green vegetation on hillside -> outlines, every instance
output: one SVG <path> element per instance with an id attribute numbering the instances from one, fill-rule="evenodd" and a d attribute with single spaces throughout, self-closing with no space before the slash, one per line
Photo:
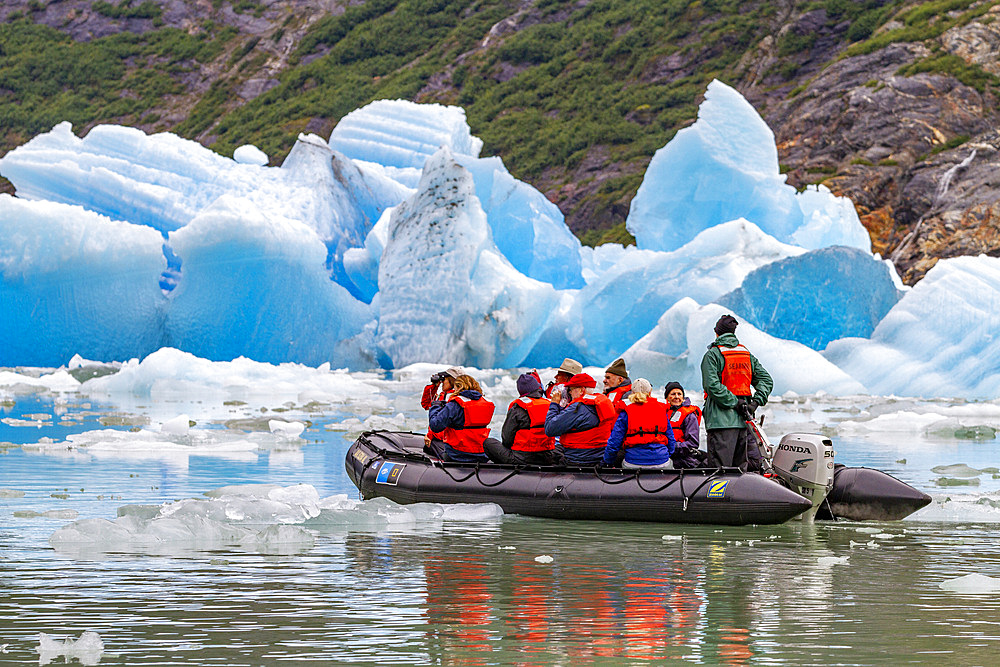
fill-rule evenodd
<path id="1" fill-rule="evenodd" d="M 829 58 L 869 53 L 899 41 L 926 41 L 932 54 L 899 70 L 901 76 L 933 71 L 948 74 L 983 93 L 998 84 L 996 77 L 941 50 L 935 38 L 986 13 L 998 0 L 939 0 L 917 3 L 900 0 L 813 0 L 784 4 L 735 0 L 594 0 L 587 3 L 541 0 L 527 6 L 513 0 L 367 0 L 316 21 L 297 44 L 275 86 L 244 105 L 236 93 L 272 59 L 274 44 L 298 25 L 301 17 L 256 0 L 211 0 L 214 9 L 269 17 L 271 37 L 239 35 L 236 29 L 205 20 L 195 31 L 163 26 L 162 6 L 150 0 L 93 0 L 93 11 L 118 22 L 153 26 L 143 34 L 124 32 L 80 43 L 33 20 L 43 4 L 10 16 L 0 29 L 0 153 L 67 119 L 79 130 L 99 122 L 116 122 L 169 130 L 208 142 L 223 155 L 243 143 L 255 143 L 279 163 L 302 130 L 328 133 L 345 114 L 375 99 L 402 98 L 462 105 L 486 155 L 500 155 L 514 175 L 552 191 L 568 184 L 587 189 L 579 208 L 593 229 L 580 231 L 586 242 L 628 238 L 621 221 L 650 156 L 696 116 L 697 102 L 713 77 L 738 86 L 762 53 L 764 37 L 778 35 L 769 52 L 778 59 L 755 85 L 785 91 L 819 70 L 813 51 L 823 44 Z M 195 74 L 214 76 L 190 104 L 191 84 Z M 168 109 L 180 122 L 160 120 Z M 812 20 L 798 25 L 796 18 L 811 12 Z"/>

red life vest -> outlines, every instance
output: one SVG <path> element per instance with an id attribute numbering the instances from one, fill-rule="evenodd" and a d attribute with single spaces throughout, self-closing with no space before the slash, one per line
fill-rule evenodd
<path id="1" fill-rule="evenodd" d="M 599 421 L 598 425 L 594 428 L 562 434 L 560 440 L 563 446 L 568 449 L 590 449 L 600 447 L 605 447 L 617 418 L 617 411 L 608 397 L 602 394 L 586 394 L 575 402 L 581 403 L 595 407 Z"/>
<path id="2" fill-rule="evenodd" d="M 494 404 L 481 397 L 474 400 L 458 395 L 449 400 L 458 402 L 463 411 L 464 419 L 464 426 L 460 429 L 448 427 L 440 434 L 439 438 L 456 450 L 467 453 L 484 453 L 483 443 L 489 434 L 489 424 L 492 418 L 495 408 Z"/>
<path id="3" fill-rule="evenodd" d="M 699 425 L 701 418 L 701 410 L 697 406 L 691 405 L 683 405 L 675 409 L 670 408 L 670 422 L 674 432 L 675 441 L 679 444 L 684 442 L 685 438 L 683 430 L 683 423 L 690 414 L 696 414 Z"/>
<path id="4" fill-rule="evenodd" d="M 631 383 L 627 383 L 610 390 L 609 389 L 606 395 L 612 403 L 616 410 L 619 413 L 627 407 L 624 399 L 624 395 L 632 391 Z"/>
<path id="5" fill-rule="evenodd" d="M 534 398 L 523 396 L 510 403 L 508 411 L 515 406 L 519 406 L 527 412 L 530 422 L 530 428 L 518 430 L 515 434 L 513 443 L 511 448 L 513 451 L 534 452 L 550 451 L 554 449 L 554 438 L 545 435 L 544 426 L 550 402 L 543 398 Z"/>
<path id="6" fill-rule="evenodd" d="M 741 344 L 734 348 L 720 347 L 718 348 L 724 358 L 724 364 L 720 379 L 722 384 L 728 388 L 733 394 L 739 397 L 748 397 L 752 395 L 751 385 L 752 381 L 752 366 L 751 355 L 747 348 Z"/>
<path id="7" fill-rule="evenodd" d="M 649 398 L 646 402 L 641 404 L 635 403 L 628 404 L 625 409 L 628 416 L 628 428 L 623 441 L 623 446 L 627 448 L 645 444 L 656 443 L 666 444 L 669 440 L 668 432 L 671 428 L 666 405 L 653 398 Z"/>

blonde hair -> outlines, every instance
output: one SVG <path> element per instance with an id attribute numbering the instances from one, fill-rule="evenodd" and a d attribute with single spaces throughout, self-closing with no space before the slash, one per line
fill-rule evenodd
<path id="1" fill-rule="evenodd" d="M 467 390 L 473 390 L 482 393 L 481 385 L 472 377 L 463 373 L 453 380 L 453 393 L 456 395 L 462 391 Z"/>
<path id="2" fill-rule="evenodd" d="M 646 403 L 652 391 L 651 383 L 646 378 L 638 378 L 632 382 L 632 391 L 628 398 L 631 403 L 638 404 L 642 404 Z"/>

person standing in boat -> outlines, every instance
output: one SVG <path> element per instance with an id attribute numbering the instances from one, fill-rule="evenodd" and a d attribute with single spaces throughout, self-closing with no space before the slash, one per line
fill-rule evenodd
<path id="1" fill-rule="evenodd" d="M 706 397 L 703 411 L 707 433 L 709 465 L 738 467 L 745 471 L 761 472 L 763 463 L 757 444 L 746 423 L 753 418 L 757 408 L 766 403 L 773 386 L 773 380 L 754 355 L 740 343 L 735 334 L 738 322 L 732 315 L 722 315 L 715 326 L 716 339 L 709 347 L 701 362 L 702 383 Z"/>
<path id="2" fill-rule="evenodd" d="M 608 438 L 614 425 L 617 413 L 611 401 L 602 394 L 588 392 L 596 387 L 596 382 L 589 374 L 579 373 L 570 378 L 563 386 L 569 392 L 570 402 L 564 408 L 560 403 L 563 397 L 560 390 L 553 391 L 545 422 L 545 435 L 560 438 L 557 450 L 561 452 L 567 465 L 582 466 L 595 466 L 601 463 Z"/>
<path id="3" fill-rule="evenodd" d="M 554 465 L 558 462 L 555 450 L 555 439 L 546 435 L 544 428 L 550 401 L 543 397 L 542 385 L 534 373 L 526 373 L 518 377 L 517 384 L 519 398 L 511 402 L 502 428 L 500 441 L 489 437 L 485 442 L 485 452 L 493 462 L 511 464 Z"/>
<path id="4" fill-rule="evenodd" d="M 666 405 L 651 396 L 652 384 L 644 378 L 638 378 L 633 383 L 625 408 L 619 413 L 603 453 L 603 464 L 609 466 L 617 465 L 620 450 L 624 449 L 623 468 L 672 468 L 671 457 L 676 445 Z"/>
<path id="5" fill-rule="evenodd" d="M 583 367 L 581 363 L 571 358 L 565 358 L 556 372 L 554 380 L 548 383 L 545 389 L 545 397 L 550 399 L 553 388 L 558 385 L 564 384 L 574 375 L 582 373 Z"/>
<path id="6" fill-rule="evenodd" d="M 484 398 L 479 383 L 469 375 L 461 374 L 452 382 L 453 392 L 446 400 L 434 400 L 429 408 L 429 427 L 434 437 L 425 446 L 425 451 L 444 461 L 467 462 L 485 462 L 489 460 L 484 451 L 484 444 L 489 435 L 489 425 L 495 409 L 494 404 Z"/>
<path id="7" fill-rule="evenodd" d="M 677 382 L 668 382 L 664 389 L 664 394 L 667 404 L 667 412 L 672 428 L 676 446 L 671 457 L 673 467 L 679 469 L 701 467 L 707 463 L 705 454 L 699 449 L 700 443 L 700 427 L 702 414 L 699 407 L 691 404 L 690 399 L 686 397 L 684 390 L 681 384 Z"/>
<path id="8" fill-rule="evenodd" d="M 617 411 L 621 412 L 626 406 L 625 400 L 633 389 L 626 369 L 626 365 L 623 358 L 617 359 L 606 369 L 603 382 L 604 386 L 604 394 L 611 400 Z"/>

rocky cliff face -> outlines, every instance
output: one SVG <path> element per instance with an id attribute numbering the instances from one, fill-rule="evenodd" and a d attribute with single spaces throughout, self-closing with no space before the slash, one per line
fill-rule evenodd
<path id="1" fill-rule="evenodd" d="M 737 3 L 738 16 L 725 0 L 706 0 L 700 3 L 668 3 L 678 22 L 691 22 L 674 43 L 645 43 L 649 55 L 606 49 L 597 61 L 616 52 L 639 63 L 621 84 L 623 98 L 633 87 L 660 86 L 666 91 L 704 90 L 701 81 L 714 75 L 735 86 L 755 105 L 776 133 L 780 160 L 793 186 L 820 182 L 853 200 L 871 236 L 874 250 L 892 259 L 906 282 L 915 283 L 939 258 L 981 253 L 1000 255 L 1000 22 L 1000 1 L 922 3 L 896 0 Z M 250 108 L 274 88 L 285 84 L 282 102 L 322 84 L 314 64 L 338 47 L 327 40 L 304 55 L 297 50 L 324 18 L 373 6 L 372 14 L 354 17 L 345 30 L 404 10 L 447 12 L 448 2 L 427 3 L 386 0 L 124 0 L 121 4 L 89 0 L 5 0 L 0 7 L 0 23 L 19 19 L 51 27 L 82 44 L 125 32 L 140 35 L 172 27 L 190 35 L 209 34 L 224 47 L 213 58 L 170 61 L 178 88 L 160 97 L 154 109 L 132 116 L 97 113 L 75 131 L 83 132 L 97 122 L 123 122 L 149 131 L 172 130 L 212 146 L 227 128 L 240 127 L 241 143 L 259 140 L 233 113 Z M 564 33 L 601 11 L 622 11 L 613 2 L 492 0 L 456 8 L 462 14 L 448 41 L 415 55 L 405 54 L 397 71 L 411 70 L 437 53 L 439 69 L 423 78 L 420 87 L 394 85 L 382 74 L 358 80 L 369 99 L 405 93 L 415 100 L 463 104 L 473 117 L 488 86 L 504 86 L 532 68 L 549 68 L 554 54 L 519 46 L 519 59 L 510 55 L 519 35 L 541 27 Z M 640 139 L 592 140 L 569 163 L 557 160 L 525 174 L 517 151 L 499 142 L 496 148 L 514 174 L 531 181 L 560 206 L 572 230 L 589 239 L 625 237 L 623 223 L 632 197 L 655 147 L 648 137 L 664 136 L 694 120 L 694 94 L 667 93 L 680 101 L 666 101 L 658 112 L 640 104 L 623 113 L 626 129 Z M 328 134 L 343 111 L 319 111 L 293 101 L 283 131 L 293 139 L 300 130 Z M 635 15 L 587 38 L 576 52 L 582 64 L 600 41 L 618 39 L 625 45 L 642 26 Z M 489 17 L 459 52 L 446 55 L 477 12 Z M 569 124 L 572 115 L 556 107 L 538 111 L 544 122 Z M 502 112 L 481 115 L 481 132 L 511 120 Z M 27 138 L 8 129 L 0 151 Z M 736 30 L 712 32 L 723 21 L 744 21 Z M 0 79 L 0 107 L 11 96 Z M 158 65 L 153 61 L 129 64 L 133 69 Z M 574 89 L 571 94 L 586 94 L 586 80 Z M 286 77 L 311 66 L 309 73 Z"/>

